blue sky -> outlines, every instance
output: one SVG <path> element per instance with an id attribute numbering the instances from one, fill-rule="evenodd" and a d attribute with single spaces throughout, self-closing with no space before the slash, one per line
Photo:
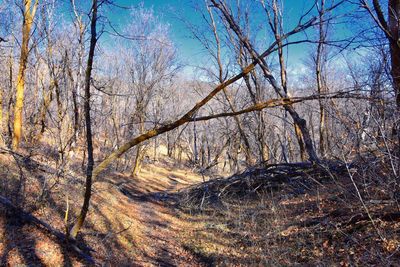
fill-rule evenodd
<path id="1" fill-rule="evenodd" d="M 162 20 L 171 25 L 171 36 L 176 43 L 180 46 L 181 50 L 185 57 L 192 56 L 198 52 L 196 48 L 198 44 L 196 41 L 192 40 L 190 31 L 184 25 L 176 16 L 181 16 L 186 19 L 195 24 L 201 23 L 201 17 L 195 10 L 193 7 L 194 3 L 198 2 L 199 6 L 203 4 L 203 0 L 147 0 L 143 1 L 131 0 L 115 0 L 114 2 L 118 5 L 128 7 L 133 7 L 142 2 L 148 8 L 153 8 L 156 14 L 162 16 Z M 313 1 L 286 0 L 285 6 L 286 14 L 291 17 L 297 18 Z M 129 11 L 120 9 L 116 9 L 111 15 L 111 19 L 116 22 L 120 20 L 123 21 L 129 19 Z"/>
<path id="2" fill-rule="evenodd" d="M 147 0 L 143 1 L 129 0 L 117 0 L 114 2 L 118 5 L 128 7 L 134 7 L 143 2 L 146 8 L 152 8 L 157 16 L 161 16 L 162 21 L 170 25 L 170 32 L 171 38 L 177 46 L 180 54 L 182 58 L 198 57 L 201 52 L 201 48 L 197 41 L 193 40 L 190 32 L 184 24 L 178 18 L 179 15 L 194 23 L 198 23 L 201 19 L 194 9 L 191 0 Z M 122 22 L 128 20 L 130 11 L 116 8 L 114 13 L 113 11 L 110 19 L 116 23 Z"/>
<path id="3" fill-rule="evenodd" d="M 161 16 L 161 21 L 170 24 L 170 33 L 171 37 L 178 49 L 178 53 L 184 62 L 192 61 L 196 62 L 206 57 L 206 54 L 199 43 L 191 37 L 191 33 L 184 24 L 176 17 L 180 16 L 194 24 L 198 24 L 202 23 L 202 19 L 192 6 L 196 3 L 200 5 L 204 5 L 203 0 L 146 0 L 142 1 L 136 0 L 114 0 L 116 5 L 128 7 L 134 7 L 143 2 L 146 8 L 153 8 L 156 15 Z M 310 8 L 314 0 L 284 0 L 284 9 L 286 30 L 290 29 L 297 24 L 299 18 L 304 12 Z M 290 63 L 302 63 L 303 59 L 309 55 L 310 51 L 309 45 L 297 45 L 290 48 L 288 56 Z M 107 14 L 110 20 L 116 25 L 122 25 L 130 18 L 130 11 L 118 8 L 113 8 L 113 11 Z M 265 15 L 260 7 L 258 13 L 253 16 L 256 23 L 264 23 Z M 336 26 L 335 35 L 344 36 L 350 32 L 342 26 Z M 305 36 L 303 34 L 294 38 L 300 38 Z M 252 0 L 241 0 L 244 1 L 254 1 Z M 341 10 L 345 12 L 350 10 Z M 309 30 L 308 34 L 312 34 Z M 268 40 L 266 46 L 268 46 Z"/>

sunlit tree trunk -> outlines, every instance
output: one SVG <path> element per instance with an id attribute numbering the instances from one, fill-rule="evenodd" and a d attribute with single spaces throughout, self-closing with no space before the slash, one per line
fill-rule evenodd
<path id="1" fill-rule="evenodd" d="M 31 0 L 23 0 L 24 4 L 23 15 L 22 36 L 21 53 L 20 52 L 19 71 L 17 76 L 16 93 L 16 100 L 14 110 L 14 119 L 13 136 L 12 145 L 13 149 L 18 149 L 21 140 L 22 130 L 22 121 L 23 111 L 24 97 L 25 77 L 25 73 L 28 59 L 29 49 L 29 44 L 31 29 L 38 4 L 38 0 L 35 1 L 33 5 Z"/>
<path id="2" fill-rule="evenodd" d="M 139 175 L 141 168 L 144 155 L 145 151 L 144 146 L 140 144 L 137 146 L 136 157 L 135 155 L 134 165 L 132 171 L 132 176 L 136 176 Z M 140 133 L 141 135 L 144 131 L 145 130 L 144 125 L 144 118 L 140 118 L 141 122 L 140 123 Z"/>

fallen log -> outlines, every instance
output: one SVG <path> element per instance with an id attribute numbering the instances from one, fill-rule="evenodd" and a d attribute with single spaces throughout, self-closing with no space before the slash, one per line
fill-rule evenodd
<path id="1" fill-rule="evenodd" d="M 27 212 L 16 206 L 8 199 L 0 195 L 0 204 L 14 216 L 18 217 L 22 222 L 27 223 L 34 225 L 40 229 L 43 230 L 57 239 L 60 243 L 64 245 L 71 250 L 80 258 L 84 260 L 88 263 L 95 265 L 94 259 L 90 255 L 86 254 L 95 251 L 88 246 L 68 237 L 63 233 L 55 229 L 47 223 L 39 219 L 30 213 Z"/>

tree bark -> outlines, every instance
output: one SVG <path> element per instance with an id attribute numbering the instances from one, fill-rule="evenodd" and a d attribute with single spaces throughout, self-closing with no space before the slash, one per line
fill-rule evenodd
<path id="1" fill-rule="evenodd" d="M 18 149 L 20 144 L 22 132 L 22 125 L 23 109 L 24 97 L 25 77 L 25 73 L 28 59 L 29 51 L 29 44 L 31 28 L 32 26 L 38 3 L 38 0 L 35 1 L 33 5 L 31 0 L 23 0 L 24 4 L 22 32 L 22 40 L 20 57 L 19 66 L 19 71 L 17 76 L 16 93 L 16 100 L 14 110 L 14 116 L 13 135 L 12 146 L 14 150 Z"/>
<path id="2" fill-rule="evenodd" d="M 388 26 L 392 37 L 390 40 L 391 67 L 391 75 L 393 80 L 393 84 L 395 92 L 397 109 L 400 111 L 400 41 L 399 37 L 400 27 L 400 0 L 389 0 L 388 8 L 389 20 Z"/>
<path id="3" fill-rule="evenodd" d="M 326 92 L 326 84 L 323 78 L 323 70 L 324 50 L 324 45 L 326 38 L 327 31 L 324 22 L 324 13 L 325 1 L 321 0 L 321 4 L 319 12 L 319 41 L 317 47 L 316 62 L 315 69 L 316 73 L 317 89 L 318 93 L 322 94 Z M 326 120 L 326 114 L 324 104 L 322 99 L 320 99 L 319 102 L 320 115 L 319 118 L 320 125 L 319 126 L 319 143 L 320 154 L 323 158 L 327 149 L 326 145 L 328 136 L 327 137 Z"/>
<path id="4" fill-rule="evenodd" d="M 97 41 L 97 37 L 96 26 L 97 22 L 98 2 L 97 0 L 93 0 L 92 3 L 91 30 L 91 35 L 89 52 L 86 71 L 85 76 L 85 88 L 84 86 L 85 94 L 84 105 L 86 130 L 87 152 L 88 159 L 87 163 L 85 188 L 84 201 L 80 214 L 77 219 L 70 231 L 69 234 L 72 238 L 76 238 L 76 237 L 82 226 L 85 220 L 89 207 L 91 195 L 92 181 L 92 176 L 94 164 L 93 151 L 92 132 L 91 127 L 90 104 L 90 91 L 91 77 L 93 65 L 95 49 Z"/>

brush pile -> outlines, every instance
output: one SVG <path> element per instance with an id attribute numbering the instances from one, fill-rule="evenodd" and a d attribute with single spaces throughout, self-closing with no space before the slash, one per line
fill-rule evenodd
<path id="1" fill-rule="evenodd" d="M 329 179 L 335 180 L 338 176 L 352 171 L 353 165 L 338 161 L 325 161 L 318 164 L 307 162 L 292 163 L 272 164 L 261 164 L 255 167 L 251 167 L 240 173 L 235 174 L 227 178 L 220 178 L 214 179 L 186 188 L 180 192 L 181 200 L 182 205 L 197 206 L 220 204 L 221 200 L 236 199 L 257 195 L 262 192 L 279 190 L 283 187 L 291 188 L 293 193 L 300 193 L 305 189 L 315 184 L 319 184 Z"/>

